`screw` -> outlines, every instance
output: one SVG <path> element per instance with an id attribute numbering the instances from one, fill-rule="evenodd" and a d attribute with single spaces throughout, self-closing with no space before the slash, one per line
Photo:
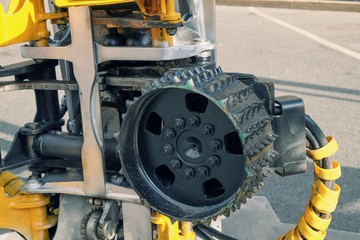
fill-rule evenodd
<path id="1" fill-rule="evenodd" d="M 217 152 L 221 150 L 222 148 L 222 142 L 219 140 L 211 140 L 209 144 L 209 146 L 212 151 Z"/>
<path id="2" fill-rule="evenodd" d="M 221 159 L 217 156 L 210 156 L 209 159 L 208 158 L 211 167 L 214 168 L 220 165 Z"/>
<path id="3" fill-rule="evenodd" d="M 195 175 L 195 173 L 193 169 L 189 167 L 188 167 L 186 168 L 185 168 L 183 172 L 183 176 L 187 179 L 190 179 L 194 177 Z"/>
<path id="4" fill-rule="evenodd" d="M 176 117 L 175 122 L 174 124 L 175 128 L 181 129 L 185 127 L 185 120 L 182 118 L 177 118 Z"/>
<path id="5" fill-rule="evenodd" d="M 173 146 L 169 144 L 167 144 L 163 146 L 162 153 L 167 156 L 171 156 L 173 154 L 174 150 Z"/>
<path id="6" fill-rule="evenodd" d="M 202 131 L 204 135 L 211 136 L 214 134 L 214 127 L 212 125 L 208 124 L 204 125 L 204 126 Z"/>
<path id="7" fill-rule="evenodd" d="M 199 127 L 200 123 L 200 118 L 195 116 L 191 116 L 193 117 L 190 117 L 189 122 L 191 127 Z"/>
<path id="8" fill-rule="evenodd" d="M 170 168 L 175 169 L 173 170 L 177 170 L 181 168 L 181 162 L 177 159 L 172 159 L 170 162 Z"/>
<path id="9" fill-rule="evenodd" d="M 198 170 L 197 174 L 199 175 L 197 176 L 204 178 L 208 176 L 209 176 L 209 171 L 207 167 L 203 166 L 201 166 Z"/>
<path id="10" fill-rule="evenodd" d="M 175 131 L 170 128 L 169 128 L 165 130 L 164 131 L 163 135 L 165 139 L 170 140 L 172 140 L 175 136 Z"/>

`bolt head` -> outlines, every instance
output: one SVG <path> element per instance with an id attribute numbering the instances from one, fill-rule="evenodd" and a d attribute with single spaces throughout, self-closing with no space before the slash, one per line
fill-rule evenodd
<path id="1" fill-rule="evenodd" d="M 169 128 L 167 129 L 165 129 L 163 135 L 164 138 L 168 140 L 170 140 L 174 139 L 175 135 L 175 131 L 173 129 Z"/>
<path id="2" fill-rule="evenodd" d="M 167 144 L 163 146 L 162 153 L 166 156 L 171 156 L 173 154 L 174 150 L 173 146 L 171 144 Z"/>
<path id="3" fill-rule="evenodd" d="M 174 123 L 174 127 L 178 129 L 183 129 L 185 126 L 185 120 L 182 118 L 176 118 Z"/>
<path id="4" fill-rule="evenodd" d="M 196 116 L 193 116 L 189 118 L 189 123 L 191 127 L 199 127 L 200 125 L 200 118 Z"/>
<path id="5" fill-rule="evenodd" d="M 216 140 L 211 140 L 209 144 L 210 149 L 215 152 L 217 152 L 221 150 L 222 148 L 222 142 L 220 140 L 214 139 Z"/>
<path id="6" fill-rule="evenodd" d="M 214 133 L 214 127 L 212 125 L 208 124 L 207 124 L 203 126 L 202 133 L 207 136 L 212 136 Z"/>
<path id="7" fill-rule="evenodd" d="M 214 168 L 220 165 L 221 159 L 217 156 L 210 156 L 208 160 L 209 160 L 209 163 L 212 168 Z"/>
<path id="8" fill-rule="evenodd" d="M 190 167 L 186 167 L 183 172 L 183 176 L 187 179 L 192 179 L 195 175 L 195 171 Z"/>
<path id="9" fill-rule="evenodd" d="M 180 169 L 182 164 L 181 163 L 178 159 L 173 159 L 171 160 L 169 165 L 171 169 L 176 170 Z"/>
<path id="10" fill-rule="evenodd" d="M 204 166 L 202 166 L 198 169 L 197 174 L 198 176 L 204 178 L 208 176 L 209 176 L 210 173 L 208 168 Z"/>

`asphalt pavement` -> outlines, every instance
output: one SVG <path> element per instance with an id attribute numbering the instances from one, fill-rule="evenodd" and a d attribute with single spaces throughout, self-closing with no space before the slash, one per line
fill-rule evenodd
<path id="1" fill-rule="evenodd" d="M 262 79 L 271 80 L 275 83 L 276 95 L 296 95 L 304 100 L 307 112 L 321 127 L 327 135 L 333 135 L 341 146 L 335 158 L 342 164 L 342 177 L 338 182 L 342 190 L 337 210 L 334 214 L 330 228 L 345 231 L 360 232 L 360 151 L 358 140 L 360 136 L 360 13 L 254 8 L 227 6 L 217 6 L 217 55 L 218 63 L 225 71 L 251 73 Z M 258 194 L 266 196 L 281 222 L 296 223 L 303 211 L 308 200 L 313 179 L 311 162 L 309 160 L 307 173 L 283 178 L 272 173 Z M 10 145 L 13 135 L 20 126 L 32 120 L 34 111 L 34 97 L 31 91 L 0 93 L 0 144 L 3 157 Z M 0 66 L 18 61 L 21 57 L 17 45 L 0 49 Z"/>
<path id="2" fill-rule="evenodd" d="M 251 73 L 260 78 L 274 81 L 276 96 L 287 95 L 295 95 L 304 99 L 306 111 L 321 127 L 326 135 L 333 135 L 341 146 L 335 157 L 342 165 L 342 177 L 338 182 L 341 187 L 341 196 L 330 227 L 339 230 L 359 232 L 360 228 L 360 151 L 358 140 L 360 132 L 360 13 L 354 13 L 280 9 L 250 8 L 227 6 L 217 6 L 217 20 L 218 64 L 226 71 Z M 313 179 L 311 162 L 309 160 L 307 173 L 283 178 L 273 174 L 269 177 L 258 194 L 266 197 L 282 222 L 296 223 L 303 211 L 309 198 L 310 190 Z"/>

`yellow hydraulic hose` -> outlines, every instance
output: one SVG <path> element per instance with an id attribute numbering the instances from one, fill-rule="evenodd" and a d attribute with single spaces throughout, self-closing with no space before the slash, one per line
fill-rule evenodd
<path id="1" fill-rule="evenodd" d="M 327 137 L 328 143 L 323 147 L 313 150 L 307 149 L 307 156 L 314 160 L 314 171 L 315 179 L 312 188 L 311 198 L 306 208 L 297 225 L 282 237 L 278 238 L 278 240 L 300 240 L 304 239 L 311 240 L 323 240 L 326 236 L 326 230 L 330 224 L 331 220 L 331 214 L 335 209 L 337 205 L 340 192 L 340 187 L 336 184 L 333 190 L 327 187 L 322 181 L 330 181 L 338 179 L 341 175 L 341 171 L 340 164 L 335 160 L 331 169 L 326 169 L 319 166 L 319 165 L 315 162 L 331 156 L 338 150 L 338 145 L 333 137 Z M 327 218 L 321 218 L 318 214 L 324 214 Z"/>

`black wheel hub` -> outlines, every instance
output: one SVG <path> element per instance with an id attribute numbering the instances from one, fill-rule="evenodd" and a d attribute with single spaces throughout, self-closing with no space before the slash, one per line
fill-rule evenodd
<path id="1" fill-rule="evenodd" d="M 166 87 L 154 89 L 146 93 L 135 102 L 128 110 L 121 129 L 119 152 L 125 174 L 132 186 L 140 196 L 148 202 L 150 206 L 163 213 L 181 220 L 199 220 L 213 216 L 232 206 L 249 173 L 246 168 L 248 157 L 242 131 L 238 124 L 238 122 L 224 105 L 224 101 L 218 101 L 206 93 L 195 88 L 174 86 L 167 85 Z M 238 87 L 247 87 L 242 82 Z M 255 96 L 254 100 L 248 101 L 260 100 Z M 258 108 L 254 109 L 254 115 Z"/>
<path id="2" fill-rule="evenodd" d="M 141 166 L 145 174 L 161 193 L 181 203 L 193 206 L 203 206 L 216 204 L 225 200 L 235 193 L 240 186 L 244 177 L 244 168 L 245 158 L 240 154 L 236 154 L 242 152 L 240 143 L 237 151 L 231 152 L 228 146 L 222 146 L 227 144 L 227 135 L 238 137 L 230 140 L 240 142 L 235 127 L 227 116 L 216 104 L 189 90 L 172 88 L 174 89 L 163 89 L 157 94 L 147 100 L 147 106 L 139 116 L 140 120 L 137 126 L 138 152 Z M 210 161 L 214 158 L 218 158 L 218 163 L 215 167 Z M 181 128 L 176 125 L 177 119 L 183 119 Z M 204 131 L 211 126 L 211 135 Z M 195 105 L 199 109 L 194 109 L 191 104 Z M 176 106 L 176 111 L 172 106 Z"/>

